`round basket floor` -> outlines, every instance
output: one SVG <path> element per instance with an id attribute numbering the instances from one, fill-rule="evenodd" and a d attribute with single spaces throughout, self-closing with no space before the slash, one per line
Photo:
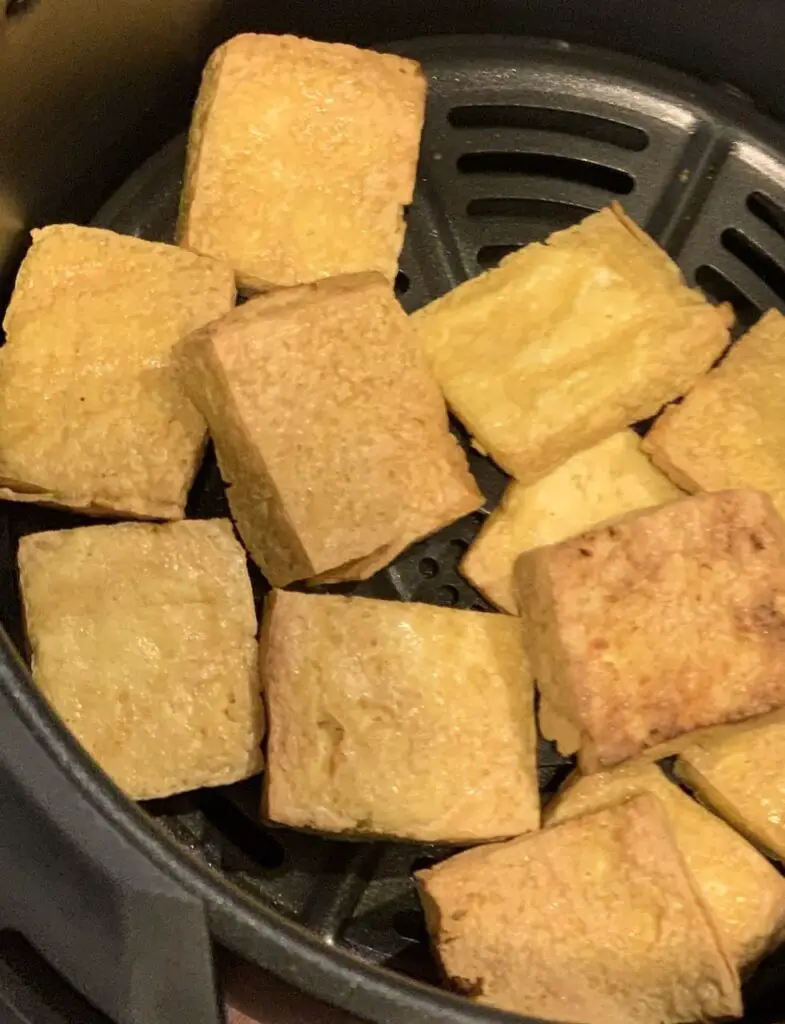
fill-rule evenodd
<path id="1" fill-rule="evenodd" d="M 558 43 L 495 38 L 421 40 L 390 47 L 422 61 L 430 87 L 416 198 L 409 212 L 407 238 L 395 291 L 410 312 L 496 262 L 507 252 L 569 225 L 615 199 L 677 259 L 689 281 L 702 287 L 712 300 L 732 302 L 741 331 L 771 305 L 785 309 L 785 130 L 761 116 L 750 102 L 730 88 L 709 87 L 644 63 Z M 259 824 L 259 779 L 220 790 L 201 792 L 149 804 L 146 811 L 177 841 L 172 845 L 138 819 L 125 824 L 136 840 L 205 901 L 217 940 L 302 987 L 376 1021 L 401 1024 L 509 1019 L 437 992 L 427 984 L 438 981 L 411 878 L 412 870 L 445 856 L 447 849 L 394 843 L 346 843 Z M 456 569 L 460 558 L 507 483 L 502 472 L 466 444 L 471 467 L 487 499 L 484 509 L 412 548 L 369 582 L 332 588 L 348 593 L 491 611 Z M 150 239 L 172 241 L 185 149 L 183 135 L 143 166 L 98 214 L 94 223 Z M 0 508 L 0 604 L 6 629 L 22 649 L 22 626 L 14 568 L 16 544 L 23 533 L 80 524 L 79 517 L 35 507 L 6 505 Z M 747 1024 L 774 1024 L 785 1019 L 785 957 L 765 963 L 747 987 Z M 190 499 L 188 514 L 196 518 L 229 514 L 213 455 L 209 452 Z M 540 788 L 547 797 L 571 767 L 542 740 L 539 752 Z M 111 788 L 101 782 L 104 802 L 120 817 Z M 268 588 L 257 572 L 253 582 L 258 602 Z"/>

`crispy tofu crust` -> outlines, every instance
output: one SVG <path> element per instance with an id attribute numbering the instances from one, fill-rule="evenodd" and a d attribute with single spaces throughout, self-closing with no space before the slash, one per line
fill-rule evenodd
<path id="1" fill-rule="evenodd" d="M 775 868 L 736 832 L 670 782 L 655 764 L 636 762 L 589 776 L 572 775 L 544 810 L 544 825 L 552 825 L 615 805 L 641 793 L 649 793 L 657 797 L 667 814 L 675 839 L 733 962 L 747 973 L 785 937 L 785 880 Z"/>
<path id="2" fill-rule="evenodd" d="M 687 491 L 710 491 L 741 487 L 760 490 L 770 494 L 778 511 L 785 516 L 785 420 L 782 409 L 783 382 L 785 378 L 785 318 L 778 310 L 771 310 L 734 346 L 721 364 L 700 381 L 680 405 L 667 408 L 645 438 L 644 447 L 659 467 Z"/>
<path id="3" fill-rule="evenodd" d="M 210 426 L 232 513 L 250 553 L 274 586 L 308 578 L 324 582 L 369 577 L 411 543 L 479 507 L 483 499 L 470 473 L 464 454 L 450 433 L 444 400 L 422 354 L 416 338 L 388 283 L 378 274 L 348 276 L 262 295 L 183 342 L 178 351 L 184 385 Z"/>
<path id="4" fill-rule="evenodd" d="M 513 573 L 515 560 L 523 552 L 563 540 L 611 518 L 678 498 L 682 492 L 642 454 L 640 438 L 632 431 L 625 430 L 572 457 L 537 483 L 526 485 L 513 481 L 509 486 L 498 509 L 490 516 L 461 563 L 462 574 L 496 606 L 512 614 L 517 612 Z"/>
<path id="5" fill-rule="evenodd" d="M 785 864 L 785 861 L 785 716 L 781 711 L 704 738 L 685 749 L 677 761 L 677 774 L 703 801 L 766 852 Z"/>
<path id="6" fill-rule="evenodd" d="M 742 1015 L 738 979 L 676 846 L 664 812 L 655 797 L 645 793 L 623 803 L 510 842 L 465 852 L 415 875 L 435 948 L 451 984 L 477 1002 L 532 1017 L 588 1024 L 672 1024 Z"/>
<path id="7" fill-rule="evenodd" d="M 516 566 L 522 622 L 537 682 L 548 705 L 580 733 L 579 762 L 584 773 L 611 766 L 647 751 L 657 757 L 686 744 L 690 732 L 750 718 L 785 706 L 785 526 L 767 496 L 750 490 L 693 496 L 623 517 L 572 539 L 522 555 Z"/>
<path id="8" fill-rule="evenodd" d="M 34 534 L 22 538 L 19 549 L 20 580 L 36 684 L 70 730 L 103 769 L 131 798 L 150 799 L 197 788 L 234 782 L 260 771 L 264 714 L 259 685 L 255 614 L 245 555 L 227 519 L 166 524 L 122 524 Z"/>
<path id="9" fill-rule="evenodd" d="M 245 34 L 235 37 L 217 49 L 206 66 L 191 125 L 178 231 L 181 246 L 226 260 L 234 267 L 241 287 L 253 289 L 292 285 L 347 273 L 375 270 L 393 282 L 404 234 L 403 207 L 412 201 L 427 86 L 418 63 L 390 54 L 287 36 Z"/>
<path id="10" fill-rule="evenodd" d="M 0 352 L 0 498 L 64 506 L 89 513 L 157 519 L 181 519 L 189 487 L 202 455 L 206 431 L 204 420 L 183 393 L 170 363 L 171 349 L 181 336 L 230 310 L 236 297 L 230 267 L 168 245 L 153 243 L 95 228 L 57 225 L 33 232 L 33 245 L 22 265 L 4 322 L 7 342 Z"/>
<path id="11" fill-rule="evenodd" d="M 524 484 L 535 482 L 566 460 L 634 422 L 655 414 L 663 404 L 688 390 L 728 345 L 727 311 L 713 308 L 700 293 L 687 288 L 675 263 L 614 205 L 586 218 L 580 224 L 550 236 L 546 243 L 534 243 L 505 258 L 500 266 L 463 285 L 414 314 L 414 320 L 449 405 L 480 444 L 498 464 Z"/>
<path id="12" fill-rule="evenodd" d="M 265 812 L 272 820 L 296 827 L 428 841 L 472 843 L 505 837 L 538 828 L 540 815 L 531 681 L 517 622 L 509 617 L 416 604 L 277 591 L 268 600 L 262 626 L 262 675 L 269 717 Z"/>

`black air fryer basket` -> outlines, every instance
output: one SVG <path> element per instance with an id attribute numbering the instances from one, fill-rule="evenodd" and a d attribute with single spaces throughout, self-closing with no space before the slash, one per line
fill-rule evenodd
<path id="1" fill-rule="evenodd" d="M 688 279 L 716 300 L 731 301 L 744 328 L 772 305 L 785 310 L 785 124 L 785 94 L 780 85 L 785 6 L 780 0 L 627 3 L 507 2 L 419 4 L 412 2 L 267 5 L 214 0 L 110 5 L 110 16 L 88 3 L 10 1 L 0 20 L 0 263 L 10 284 L 27 227 L 46 220 L 76 218 L 150 239 L 171 240 L 183 165 L 185 128 L 200 66 L 211 46 L 239 29 L 285 31 L 383 46 L 420 59 L 431 83 L 416 198 L 411 210 L 397 293 L 411 311 L 517 248 L 616 200 L 678 260 Z M 0 502 L 0 689 L 0 1020 L 69 1022 L 106 1020 L 122 1024 L 215 1024 L 220 1020 L 213 968 L 214 941 L 333 1004 L 376 1022 L 426 1024 L 513 1020 L 439 991 L 411 878 L 411 871 L 444 856 L 446 849 L 394 843 L 344 843 L 258 824 L 259 780 L 135 807 L 114 788 L 55 720 L 28 680 L 15 566 L 16 545 L 22 534 L 87 522 L 67 513 Z M 488 606 L 457 572 L 457 563 L 506 483 L 502 473 L 467 445 L 471 466 L 488 501 L 484 509 L 415 547 L 373 579 L 340 592 L 488 610 Z M 747 1024 L 785 1023 L 785 957 L 774 957 L 758 971 L 746 994 Z M 215 462 L 209 453 L 187 509 L 193 518 L 229 514 Z M 569 768 L 547 743 L 540 743 L 540 784 L 547 795 Z M 254 587 L 260 601 L 267 586 L 257 573 Z M 94 1012 L 61 979 L 83 993 Z"/>

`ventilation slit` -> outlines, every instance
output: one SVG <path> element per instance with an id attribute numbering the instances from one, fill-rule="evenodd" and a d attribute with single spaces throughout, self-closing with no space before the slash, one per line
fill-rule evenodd
<path id="1" fill-rule="evenodd" d="M 767 225 L 781 237 L 785 240 L 785 210 L 768 196 L 763 193 L 756 191 L 749 195 L 747 202 L 747 207 L 752 214 Z"/>
<path id="2" fill-rule="evenodd" d="M 707 296 L 715 303 L 729 302 L 736 313 L 737 325 L 740 329 L 745 330 L 752 326 L 759 318 L 761 311 L 756 304 L 727 277 L 713 266 L 703 265 L 697 268 L 695 275 L 696 283 Z"/>
<path id="3" fill-rule="evenodd" d="M 785 302 L 785 270 L 767 253 L 738 229 L 729 228 L 722 232 L 721 240 L 725 249 L 742 263 L 772 290 L 779 299 Z"/>
<path id="4" fill-rule="evenodd" d="M 524 129 L 572 135 L 614 146 L 628 151 L 641 152 L 649 146 L 649 137 L 646 131 L 636 126 L 598 116 L 575 111 L 536 107 L 504 105 L 475 105 L 454 107 L 449 113 L 448 120 L 452 126 L 459 129 L 494 128 Z"/>
<path id="5" fill-rule="evenodd" d="M 495 151 L 465 153 L 458 158 L 457 165 L 459 172 L 469 175 L 488 174 L 523 175 L 553 179 L 589 186 L 618 195 L 628 195 L 634 190 L 634 178 L 627 172 L 591 161 L 551 154 Z"/>

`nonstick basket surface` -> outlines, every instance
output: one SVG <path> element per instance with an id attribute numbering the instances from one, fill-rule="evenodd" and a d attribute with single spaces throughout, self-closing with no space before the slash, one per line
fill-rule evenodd
<path id="1" fill-rule="evenodd" d="M 720 84 L 709 86 L 637 61 L 557 43 L 468 38 L 421 40 L 391 47 L 421 60 L 431 82 L 416 199 L 409 212 L 407 237 L 396 289 L 402 304 L 411 311 L 498 261 L 507 252 L 571 224 L 615 199 L 677 259 L 689 281 L 702 287 L 712 299 L 732 302 L 741 331 L 772 305 L 785 310 L 785 128 L 766 120 L 744 96 Z M 258 779 L 220 790 L 201 792 L 147 805 L 148 812 L 218 876 L 316 934 L 340 958 L 340 948 L 420 980 L 437 981 L 410 872 L 445 855 L 447 849 L 395 843 L 346 843 L 259 824 L 260 783 Z M 490 607 L 458 573 L 459 559 L 505 487 L 505 475 L 466 444 L 471 467 L 487 500 L 484 509 L 414 547 L 370 581 L 331 589 L 346 593 L 486 610 Z M 150 239 L 172 241 L 185 149 L 182 135 L 142 167 L 95 218 L 96 224 Z M 22 650 L 24 645 L 15 571 L 15 547 L 22 533 L 85 524 L 81 517 L 23 505 L 0 504 L 0 603 L 6 628 Z M 243 900 L 243 924 L 235 926 L 236 889 L 216 886 L 211 918 L 217 938 L 263 964 L 269 963 L 269 914 L 257 935 L 247 900 Z M 747 989 L 747 1024 L 785 1022 L 785 959 L 765 963 Z M 229 514 L 214 457 L 209 453 L 192 493 L 187 513 L 194 518 Z M 540 742 L 539 777 L 544 797 L 553 791 L 570 767 L 548 743 Z M 397 1011 L 384 993 L 364 1001 L 361 1010 L 381 1021 L 413 1021 L 411 1007 Z M 463 1015 L 435 1003 L 426 1011 L 420 1020 L 459 1020 Z M 260 603 L 268 587 L 252 566 L 255 594 Z M 306 987 L 320 991 L 318 971 L 302 977 Z"/>

